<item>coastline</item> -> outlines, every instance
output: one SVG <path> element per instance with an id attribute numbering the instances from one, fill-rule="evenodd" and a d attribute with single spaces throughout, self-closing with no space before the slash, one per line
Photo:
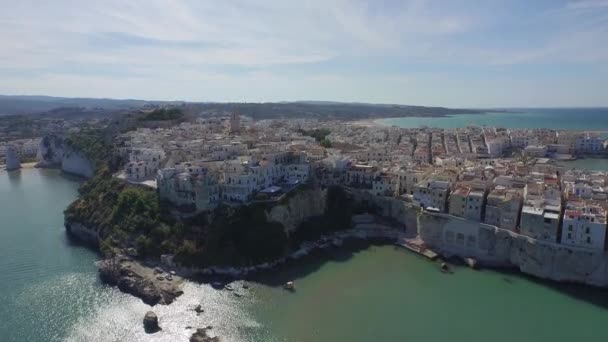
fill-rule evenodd
<path id="1" fill-rule="evenodd" d="M 191 268 L 177 266 L 172 260 L 172 256 L 161 256 L 161 261 L 153 262 L 146 260 L 140 260 L 128 255 L 128 251 L 119 252 L 115 256 L 99 260 L 96 264 L 98 268 L 100 278 L 103 282 L 113 286 L 117 286 L 119 290 L 139 298 L 145 303 L 152 306 L 157 304 L 166 305 L 171 304 L 175 299 L 183 294 L 183 281 L 189 281 L 216 284 L 224 284 L 238 280 L 244 280 L 259 273 L 271 271 L 307 256 L 316 251 L 332 248 L 339 248 L 348 240 L 372 241 L 383 240 L 390 244 L 394 243 L 402 232 L 396 228 L 376 223 L 359 224 L 352 228 L 321 236 L 317 240 L 304 242 L 295 250 L 291 251 L 285 256 L 275 260 L 255 265 L 239 267 L 221 266 L 213 266 L 205 268 Z M 86 243 L 89 247 L 94 248 L 89 238 L 82 240 L 82 234 L 73 234 L 73 229 L 68 228 L 66 232 L 72 236 Z M 80 225 L 73 222 L 71 225 Z"/>

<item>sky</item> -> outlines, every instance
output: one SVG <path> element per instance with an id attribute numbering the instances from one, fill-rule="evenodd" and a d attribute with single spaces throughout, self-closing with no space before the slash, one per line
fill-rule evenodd
<path id="1" fill-rule="evenodd" d="M 215 0 L 56 0 L 50 1 L 0 0 L 0 95 L 44 95 L 74 97 L 100 97 L 160 100 L 264 102 L 306 100 L 384 103 L 457 107 L 513 107 L 608 106 L 608 0 L 331 0 Z"/>

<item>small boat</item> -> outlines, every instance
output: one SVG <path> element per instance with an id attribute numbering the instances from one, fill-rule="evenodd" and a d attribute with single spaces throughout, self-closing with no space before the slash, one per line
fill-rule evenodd
<path id="1" fill-rule="evenodd" d="M 440 268 L 441 272 L 447 273 L 450 272 L 450 269 L 448 265 L 446 264 L 448 263 L 443 262 L 440 264 Z"/>
<path id="2" fill-rule="evenodd" d="M 291 291 L 294 291 L 295 289 L 295 285 L 293 281 L 289 281 L 283 285 L 284 289 Z"/>
<path id="3" fill-rule="evenodd" d="M 217 282 L 213 282 L 212 281 L 211 286 L 214 288 L 219 290 L 224 288 L 224 284 L 222 282 L 216 281 Z"/>

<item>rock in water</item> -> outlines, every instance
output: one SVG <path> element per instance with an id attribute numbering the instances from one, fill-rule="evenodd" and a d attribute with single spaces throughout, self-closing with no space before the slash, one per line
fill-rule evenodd
<path id="1" fill-rule="evenodd" d="M 210 337 L 208 333 L 206 332 L 210 329 L 208 328 L 200 328 L 190 337 L 190 342 L 218 342 L 220 341 L 219 337 L 215 336 L 216 337 Z"/>
<path id="2" fill-rule="evenodd" d="M 153 312 L 152 311 L 148 311 L 145 315 L 143 321 L 144 328 L 147 334 L 148 333 L 154 333 L 160 330 L 162 330 L 161 329 L 158 324 L 158 319 L 157 315 Z"/>
<path id="3" fill-rule="evenodd" d="M 15 147 L 11 145 L 10 144 L 7 148 L 6 153 L 6 168 L 8 171 L 15 170 L 19 169 L 21 167 L 18 153 Z"/>

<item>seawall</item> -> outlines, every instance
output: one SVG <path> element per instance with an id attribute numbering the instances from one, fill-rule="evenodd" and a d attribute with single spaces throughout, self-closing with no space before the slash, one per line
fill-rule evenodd
<path id="1" fill-rule="evenodd" d="M 486 266 L 515 268 L 523 272 L 540 278 L 563 282 L 572 282 L 604 287 L 608 287 L 608 254 L 604 251 L 598 251 L 561 245 L 556 243 L 537 240 L 506 230 L 497 227 L 444 214 L 437 213 L 421 212 L 418 216 L 417 231 L 420 238 L 431 248 L 446 257 L 458 256 L 474 258 Z"/>
<path id="2" fill-rule="evenodd" d="M 483 265 L 489 267 L 517 269 L 523 273 L 554 281 L 578 283 L 608 288 L 608 252 L 574 247 L 533 239 L 508 230 L 442 213 L 435 213 L 424 211 L 410 203 L 391 197 L 375 196 L 365 191 L 349 189 L 356 195 L 357 200 L 373 203 L 378 207 L 380 215 L 393 219 L 404 225 L 408 236 L 419 236 L 427 246 L 445 257 L 473 258 Z"/>

